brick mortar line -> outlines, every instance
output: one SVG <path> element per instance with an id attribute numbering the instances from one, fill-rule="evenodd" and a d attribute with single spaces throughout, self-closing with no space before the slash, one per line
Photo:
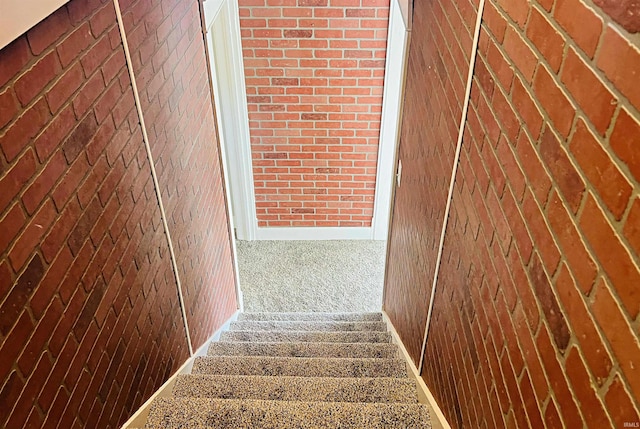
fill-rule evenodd
<path id="1" fill-rule="evenodd" d="M 123 21 L 120 7 L 119 0 L 113 0 L 119 31 L 122 38 L 122 42 L 125 53 L 126 63 L 130 78 L 135 101 L 136 108 L 140 122 L 147 156 L 150 166 L 155 192 L 161 213 L 162 222 L 169 249 L 172 268 L 176 282 L 179 302 L 190 356 L 193 356 L 194 352 L 188 325 L 187 317 L 183 294 L 179 275 L 179 271 L 164 207 L 161 194 L 161 190 L 155 168 L 145 123 L 134 71 Z"/>
<path id="2" fill-rule="evenodd" d="M 459 163 L 461 153 L 464 131 L 466 127 L 468 110 L 471 103 L 471 92 L 476 58 L 477 58 L 478 45 L 485 3 L 485 0 L 480 0 L 478 7 L 471 54 L 471 61 L 469 66 L 464 103 L 461 114 L 457 143 L 447 200 L 439 243 L 439 248 L 435 267 L 427 318 L 420 357 L 418 372 L 421 373 L 424 365 L 424 358 L 435 299 L 436 289 L 439 272 L 441 265 L 448 222 Z"/>

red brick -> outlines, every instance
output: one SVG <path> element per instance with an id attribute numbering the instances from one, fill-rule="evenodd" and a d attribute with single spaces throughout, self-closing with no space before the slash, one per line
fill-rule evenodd
<path id="1" fill-rule="evenodd" d="M 508 91 L 511 86 L 514 74 L 512 66 L 507 61 L 502 53 L 494 44 L 490 44 L 487 53 L 487 61 L 489 66 L 493 71 L 505 91 Z"/>
<path id="2" fill-rule="evenodd" d="M 636 422 L 640 421 L 640 416 L 634 407 L 632 396 L 625 388 L 623 383 L 617 373 L 608 389 L 604 398 L 607 410 L 612 419 L 616 427 L 624 427 L 624 423 Z"/>
<path id="3" fill-rule="evenodd" d="M 636 197 L 633 201 L 629 214 L 625 223 L 623 232 L 625 237 L 628 241 L 632 247 L 634 255 L 640 255 L 640 197 Z"/>
<path id="4" fill-rule="evenodd" d="M 626 30 L 631 33 L 636 33 L 640 32 L 640 8 L 640 4 L 631 0 L 616 1 L 614 0 L 594 0 L 594 3 L 601 8 Z"/>
<path id="5" fill-rule="evenodd" d="M 635 318 L 640 310 L 640 289 L 634 286 L 640 283 L 640 274 L 631 257 L 628 250 L 620 241 L 612 227 L 591 195 L 590 194 L 580 219 L 580 226 L 600 263 L 611 280 L 614 288 L 631 317 Z"/>
<path id="6" fill-rule="evenodd" d="M 542 324 L 537 336 L 537 344 L 539 353 L 556 399 L 558 403 L 563 422 L 563 427 L 585 426 L 579 413 L 573 394 L 569 388 L 565 374 L 560 362 L 558 360 L 558 354 L 552 345 L 550 336 L 545 326 Z"/>
<path id="7" fill-rule="evenodd" d="M 548 403 L 546 407 L 545 416 L 544 414 L 545 427 L 552 429 L 559 429 L 563 427 L 562 421 L 559 414 L 557 407 L 553 399 L 551 399 Z"/>
<path id="8" fill-rule="evenodd" d="M 112 81 L 125 67 L 125 58 L 124 53 L 120 51 L 116 51 L 104 64 L 101 69 L 104 81 L 108 83 Z M 128 76 L 127 79 L 128 82 Z"/>
<path id="9" fill-rule="evenodd" d="M 529 8 L 529 3 L 525 0 L 507 1 L 509 0 L 497 0 L 500 5 L 505 11 L 507 15 L 517 23 L 520 28 L 523 28 L 528 16 Z"/>
<path id="10" fill-rule="evenodd" d="M 55 114 L 70 98 L 82 84 L 84 80 L 82 69 L 79 63 L 75 63 L 73 67 L 66 71 L 48 92 L 46 96 L 51 112 Z"/>
<path id="11" fill-rule="evenodd" d="M 551 180 L 545 170 L 539 157 L 534 149 L 533 145 L 528 137 L 525 133 L 521 133 L 516 147 L 518 156 L 521 164 L 528 179 L 531 190 L 535 193 L 536 199 L 541 205 L 545 206 L 551 187 Z"/>
<path id="12" fill-rule="evenodd" d="M 587 372 L 583 361 L 576 347 L 572 347 L 569 351 L 566 361 L 566 365 L 567 375 L 573 387 L 576 396 L 580 403 L 587 427 L 592 428 L 599 428 L 611 426 L 603 407 L 597 395 L 590 382 L 590 378 Z"/>
<path id="13" fill-rule="evenodd" d="M 0 93 L 0 130 L 7 124 L 15 118 L 18 113 L 18 105 L 11 90 L 8 88 L 4 92 Z"/>
<path id="14" fill-rule="evenodd" d="M 571 334 L 564 316 L 560 309 L 557 298 L 554 292 L 549 279 L 537 254 L 534 253 L 529 269 L 530 279 L 536 295 L 539 301 L 558 349 L 564 351 L 568 344 L 571 337 Z"/>
<path id="15" fill-rule="evenodd" d="M 31 260 L 24 271 L 13 286 L 9 294 L 4 300 L 0 309 L 0 331 L 4 336 L 8 335 L 10 331 L 16 324 L 23 309 L 24 304 L 26 303 L 33 292 L 44 273 L 44 267 L 41 258 L 36 254 Z M 16 330 L 20 330 L 23 328 L 18 326 Z"/>
<path id="16" fill-rule="evenodd" d="M 9 253 L 9 259 L 15 271 L 19 271 L 37 246 L 42 237 L 50 227 L 56 216 L 56 212 L 53 204 L 51 200 L 47 200 L 33 217 L 13 246 Z"/>
<path id="17" fill-rule="evenodd" d="M 24 107 L 35 98 L 56 76 L 60 70 L 60 64 L 57 56 L 55 52 L 51 52 L 40 59 L 14 83 L 14 88 L 18 99 Z"/>
<path id="18" fill-rule="evenodd" d="M 0 146 L 8 162 L 13 161 L 16 157 L 27 146 L 30 141 L 41 129 L 46 123 L 50 117 L 48 108 L 44 99 L 41 99 L 25 112 L 9 127 L 4 135 L 0 137 Z"/>
<path id="19" fill-rule="evenodd" d="M 26 218 L 19 204 L 14 204 L 0 220 L 0 249 L 7 249 L 8 246 L 21 230 L 25 223 Z"/>
<path id="20" fill-rule="evenodd" d="M 562 60 L 565 43 L 563 38 L 542 13 L 536 8 L 532 8 L 530 17 L 527 26 L 526 34 L 529 39 L 536 47 L 547 61 L 551 69 L 556 73 L 559 71 Z"/>
<path id="21" fill-rule="evenodd" d="M 640 154 L 637 149 L 637 142 L 640 141 L 640 122 L 636 119 L 623 107 L 619 113 L 616 123 L 610 138 L 609 144 L 619 158 L 626 163 L 636 181 L 640 181 Z"/>
<path id="22" fill-rule="evenodd" d="M 111 3 L 107 4 L 101 9 L 91 18 L 90 23 L 92 34 L 97 38 L 101 34 L 107 29 L 112 26 L 116 25 L 116 19 L 115 8 Z"/>
<path id="23" fill-rule="evenodd" d="M 65 138 L 76 124 L 76 120 L 70 105 L 59 112 L 34 141 L 34 146 L 41 163 L 44 162 Z"/>
<path id="24" fill-rule="evenodd" d="M 28 63 L 32 57 L 27 41 L 26 37 L 20 37 L 9 44 L 0 50 L 0 87 L 4 86 L 9 81 L 17 76 L 19 71 L 23 69 Z"/>
<path id="25" fill-rule="evenodd" d="M 499 43 L 502 43 L 504 39 L 504 35 L 507 27 L 507 23 L 505 19 L 492 2 L 488 2 L 485 4 L 485 8 L 483 16 L 483 20 L 486 25 Z"/>
<path id="26" fill-rule="evenodd" d="M 585 184 L 568 157 L 567 153 L 559 141 L 550 128 L 546 128 L 540 142 L 540 152 L 542 160 L 550 171 L 560 192 L 571 208 L 574 214 L 577 212 L 585 189 Z"/>
<path id="27" fill-rule="evenodd" d="M 601 81 L 590 68 L 582 60 L 571 47 L 566 58 L 562 74 L 562 81 L 598 131 L 602 135 L 604 135 L 611 121 L 611 118 L 616 108 L 617 101 Z"/>
<path id="28" fill-rule="evenodd" d="M 553 125 L 564 138 L 568 137 L 575 114 L 575 109 L 564 93 L 556 83 L 547 69 L 543 65 L 539 65 L 534 79 L 533 88 L 534 92 L 537 98 L 549 116 Z"/>
<path id="29" fill-rule="evenodd" d="M 570 145 L 570 149 L 587 178 L 596 189 L 598 194 L 618 221 L 624 212 L 631 194 L 632 187 L 599 142 L 596 137 L 592 135 L 582 120 L 579 120 Z"/>
<path id="30" fill-rule="evenodd" d="M 67 205 L 56 223 L 41 244 L 41 249 L 44 257 L 47 262 L 51 263 L 58 253 L 71 230 L 77 221 L 81 213 L 81 209 L 78 202 L 74 199 Z"/>
<path id="31" fill-rule="evenodd" d="M 578 282 L 582 291 L 585 295 L 589 295 L 598 271 L 594 261 L 585 246 L 571 217 L 555 191 L 551 197 L 547 209 L 547 218 L 574 276 Z"/>
<path id="32" fill-rule="evenodd" d="M 517 31 L 512 27 L 508 27 L 507 29 L 503 46 L 507 54 L 511 59 L 516 67 L 520 70 L 527 82 L 531 83 L 537 63 L 537 59 L 535 55 L 525 42 Z"/>
<path id="33" fill-rule="evenodd" d="M 608 377 L 613 365 L 610 357 L 594 323 L 587 309 L 586 305 L 580 292 L 565 266 L 563 265 L 556 280 L 556 286 L 560 299 L 567 314 L 572 331 L 579 344 L 590 370 L 599 386 L 601 386 Z"/>
<path id="34" fill-rule="evenodd" d="M 0 195 L 0 212 L 4 212 L 5 209 L 11 201 L 32 177 L 36 170 L 36 165 L 35 156 L 32 150 L 28 149 L 25 154 L 16 161 L 12 167 L 2 179 L 0 179 L 0 187 L 3 191 Z"/>
<path id="35" fill-rule="evenodd" d="M 105 86 L 102 75 L 100 73 L 96 73 L 90 78 L 80 90 L 78 94 L 74 97 L 73 104 L 74 111 L 78 119 L 82 118 L 98 97 L 103 93 Z"/>
<path id="36" fill-rule="evenodd" d="M 535 141 L 539 138 L 543 121 L 542 115 L 535 104 L 531 95 L 524 85 L 518 77 L 514 79 L 511 96 L 515 110 L 519 113 L 527 127 L 533 138 Z"/>
<path id="37" fill-rule="evenodd" d="M 27 32 L 27 39 L 34 55 L 39 55 L 55 42 L 70 29 L 70 24 L 67 9 L 63 7 L 53 13 Z"/>
<path id="38" fill-rule="evenodd" d="M 634 83 L 637 79 L 636 72 L 640 67 L 640 49 L 632 44 L 612 26 L 608 26 L 605 32 L 598 55 L 596 59 L 598 68 L 602 70 L 607 77 L 624 96 L 628 98 L 631 103 L 636 109 L 640 109 L 640 87 Z"/>
<path id="39" fill-rule="evenodd" d="M 510 143 L 515 143 L 520 129 L 520 121 L 516 115 L 512 107 L 502 91 L 496 90 L 493 95 L 492 103 L 497 119 L 500 123 L 504 134 Z"/>
<path id="40" fill-rule="evenodd" d="M 22 201 L 29 215 L 33 214 L 43 200 L 61 176 L 66 169 L 67 165 L 61 152 L 56 152 L 38 176 L 27 189 L 22 196 Z"/>
<path id="41" fill-rule="evenodd" d="M 618 303 L 612 295 L 610 287 L 604 279 L 601 279 L 596 286 L 595 297 L 591 306 L 596 321 L 602 330 L 620 366 L 621 372 L 629 385 L 633 394 L 637 397 L 640 390 L 640 368 L 634 364 L 640 357 L 640 347 L 637 336 L 622 313 Z"/>
<path id="42" fill-rule="evenodd" d="M 583 51 L 591 58 L 593 58 L 602 30 L 602 18 L 597 15 L 592 9 L 587 6 L 580 0 L 556 0 L 554 12 L 554 16 L 560 25 L 564 28 Z"/>
<path id="43" fill-rule="evenodd" d="M 54 299 L 51 303 L 44 316 L 37 324 L 33 334 L 19 359 L 17 363 L 22 373 L 27 374 L 31 373 L 41 355 L 48 360 L 47 354 L 41 351 L 46 350 L 46 343 L 51 335 L 56 324 L 63 311 L 63 307 L 58 299 Z"/>
<path id="44" fill-rule="evenodd" d="M 62 145 L 62 149 L 68 164 L 72 163 L 95 134 L 97 129 L 95 114 L 91 113 L 81 121 L 73 132 L 69 136 Z"/>
<path id="45" fill-rule="evenodd" d="M 540 211 L 532 194 L 528 190 L 523 201 L 522 210 L 527 226 L 535 244 L 539 251 L 542 259 L 546 268 L 548 273 L 554 273 L 560 260 L 560 254 L 549 228 L 546 223 L 544 217 Z"/>
<path id="46" fill-rule="evenodd" d="M 77 28 L 57 46 L 57 50 L 62 66 L 66 68 L 71 63 L 77 59 L 79 53 L 87 48 L 94 40 L 91 34 L 89 23 L 86 22 Z"/>
<path id="47" fill-rule="evenodd" d="M 98 68 L 109 56 L 112 52 L 109 38 L 105 35 L 94 45 L 90 48 L 86 54 L 84 54 L 80 61 L 82 68 L 84 71 L 85 76 L 91 76 Z"/>
<path id="48" fill-rule="evenodd" d="M 525 370 L 520 382 L 520 388 L 523 397 L 525 408 L 531 427 L 543 427 L 543 423 L 541 413 L 539 406 L 540 402 L 537 401 L 533 391 L 530 377 L 527 371 Z"/>
<path id="49" fill-rule="evenodd" d="M 64 277 L 72 262 L 73 257 L 67 247 L 63 247 L 54 261 L 49 268 L 30 301 L 30 306 L 36 319 L 40 319 L 49 305 L 53 296 L 57 291 Z"/>

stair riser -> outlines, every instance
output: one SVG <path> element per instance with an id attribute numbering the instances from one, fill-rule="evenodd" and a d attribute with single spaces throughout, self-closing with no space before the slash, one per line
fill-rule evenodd
<path id="1" fill-rule="evenodd" d="M 387 332 L 287 332 L 283 331 L 277 332 L 227 331 L 221 334 L 220 341 L 259 342 L 320 342 L 343 343 L 391 343 L 391 335 Z"/>
<path id="2" fill-rule="evenodd" d="M 196 359 L 193 368 L 192 374 L 231 375 L 295 376 L 312 377 L 407 377 L 406 364 L 401 359 L 340 359 L 318 358 L 280 358 L 258 357 L 202 357 Z"/>
<path id="3" fill-rule="evenodd" d="M 348 344 L 342 343 L 257 343 L 217 342 L 211 344 L 208 350 L 208 355 L 213 356 L 268 356 L 293 357 L 373 358 L 399 358 L 397 347 L 391 344 L 373 343 L 375 344 L 365 343 Z"/>
<path id="4" fill-rule="evenodd" d="M 385 428 L 430 429 L 428 412 L 426 407 L 422 405 L 396 404 L 354 404 L 344 403 L 298 402 L 236 400 L 220 400 L 196 398 L 182 399 L 163 398 L 156 401 L 151 411 L 147 425 L 148 428 L 199 428 L 233 429 L 240 428 L 265 429 L 315 428 L 343 428 L 380 429 Z"/>
<path id="5" fill-rule="evenodd" d="M 383 321 L 382 313 L 240 313 L 238 319 L 240 321 L 325 321 L 360 322 Z"/>
<path id="6" fill-rule="evenodd" d="M 387 328 L 385 322 L 317 322 L 295 321 L 240 321 L 231 323 L 230 328 L 231 331 L 313 331 L 319 332 L 324 331 L 337 332 L 341 331 L 354 332 L 386 332 Z"/>
<path id="7" fill-rule="evenodd" d="M 417 397 L 415 387 L 415 383 L 407 379 L 387 378 L 323 378 L 289 377 L 239 376 L 223 376 L 185 375 L 178 378 L 172 394 L 177 397 L 198 397 L 228 399 L 252 399 L 290 401 L 356 402 L 371 403 L 375 402 L 384 403 L 417 403 Z"/>

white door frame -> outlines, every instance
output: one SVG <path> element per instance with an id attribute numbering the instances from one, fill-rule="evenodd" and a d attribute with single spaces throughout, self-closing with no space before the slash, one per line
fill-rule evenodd
<path id="1" fill-rule="evenodd" d="M 391 211 L 391 200 L 395 177 L 396 156 L 400 138 L 402 94 L 404 85 L 408 39 L 409 33 L 397 0 L 391 0 L 390 7 L 383 98 L 376 181 L 374 212 L 372 223 L 372 239 L 377 240 L 387 240 Z"/>
<path id="2" fill-rule="evenodd" d="M 246 92 L 240 32 L 238 0 L 207 0 L 203 2 L 209 51 L 219 134 L 230 219 L 237 238 L 243 240 L 254 240 L 256 236 L 257 223 L 249 128 Z M 230 88 L 235 94 L 219 89 L 216 64 L 229 67 L 234 83 Z M 224 30 L 214 26 L 214 22 L 223 26 Z"/>

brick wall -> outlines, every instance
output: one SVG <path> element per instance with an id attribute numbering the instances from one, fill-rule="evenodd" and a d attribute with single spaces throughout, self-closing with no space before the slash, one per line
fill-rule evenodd
<path id="1" fill-rule="evenodd" d="M 119 427 L 189 356 L 177 295 L 177 289 L 130 82 L 113 4 L 73 0 L 0 52 L 0 278 L 0 427 L 76 427 Z M 213 125 L 210 120 L 198 118 L 203 128 L 188 131 L 191 103 L 209 113 L 210 103 L 202 69 L 203 50 L 197 13 L 190 9 L 180 21 L 170 22 L 168 34 L 176 34 L 175 27 L 193 27 L 184 55 L 185 70 L 167 69 L 168 76 L 185 87 L 185 94 L 175 98 L 162 91 L 155 96 L 159 106 L 180 101 L 182 115 L 176 115 L 175 129 L 195 141 L 188 156 L 210 155 L 213 161 L 186 175 L 179 167 L 187 155 L 166 158 L 167 165 L 160 169 L 164 193 L 191 194 L 207 185 L 205 200 L 216 209 L 205 212 L 189 198 L 167 204 L 173 221 L 180 264 L 190 304 L 193 335 L 198 345 L 233 308 L 233 281 L 229 276 L 228 233 L 217 163 Z M 155 131 L 158 121 L 167 121 L 167 116 L 147 115 L 147 126 Z M 158 40 L 169 40 L 150 24 Z M 197 308 L 193 305 L 197 298 L 203 305 Z M 222 250 L 206 253 L 212 248 L 220 246 Z"/>
<path id="2" fill-rule="evenodd" d="M 415 305 L 429 302 L 431 285 L 435 267 L 450 178 L 455 155 L 457 132 L 464 102 L 465 86 L 469 65 L 475 20 L 473 4 L 466 0 L 451 1 L 415 3 L 409 52 L 402 127 L 400 139 L 399 158 L 402 162 L 401 186 L 395 189 L 395 204 L 389 248 L 390 263 L 387 268 L 386 287 L 395 292 L 385 296 L 385 309 L 393 320 L 409 353 L 415 361 L 419 362 L 428 309 L 427 305 Z M 401 264 L 392 263 L 401 259 Z"/>
<path id="3" fill-rule="evenodd" d="M 486 5 L 459 170 L 457 177 L 422 374 L 454 427 L 594 427 L 623 427 L 625 422 L 639 423 L 640 374 L 639 313 L 640 306 L 638 233 L 640 229 L 639 164 L 636 145 L 640 140 L 640 101 L 635 74 L 640 66 L 640 43 L 637 20 L 609 9 L 613 2 L 598 2 L 605 10 L 592 3 L 573 0 L 503 2 L 490 0 Z M 402 229 L 418 228 L 420 212 L 396 202 L 398 217 L 412 220 Z M 415 12 L 412 42 L 427 36 L 428 30 L 417 25 Z M 431 255 L 438 249 L 424 239 L 418 249 Z M 427 298 L 420 297 L 419 304 L 407 305 L 406 311 L 417 312 Z M 389 262 L 394 267 L 408 264 L 401 254 Z M 406 118 L 407 124 L 425 120 L 417 115 Z M 409 81 L 419 78 L 410 72 Z"/>
<path id="4" fill-rule="evenodd" d="M 370 226 L 373 212 L 377 155 L 381 113 L 389 0 L 240 0 L 241 30 L 248 102 L 258 226 Z"/>
<path id="5" fill-rule="evenodd" d="M 121 3 L 125 28 L 128 39 L 143 112 L 178 266 L 187 313 L 187 318 L 194 349 L 203 344 L 236 309 L 234 274 L 226 214 L 223 180 L 218 159 L 217 138 L 210 94 L 204 44 L 200 23 L 198 2 L 172 0 L 155 3 L 142 0 Z"/>

